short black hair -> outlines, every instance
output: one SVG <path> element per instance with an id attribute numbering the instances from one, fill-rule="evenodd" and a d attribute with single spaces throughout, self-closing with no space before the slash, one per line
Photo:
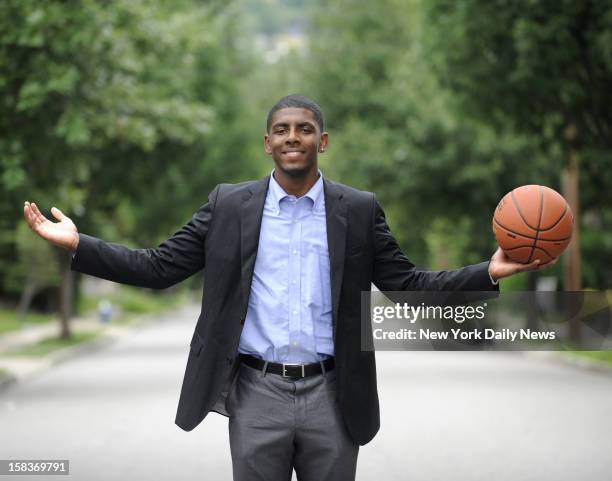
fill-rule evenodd
<path id="1" fill-rule="evenodd" d="M 322 133 L 325 131 L 325 124 L 323 114 L 320 107 L 313 101 L 302 95 L 296 94 L 291 94 L 280 99 L 270 110 L 267 117 L 267 131 L 269 131 L 271 126 L 273 114 L 277 111 L 286 108 L 301 108 L 309 110 L 312 112 L 319 127 Z"/>

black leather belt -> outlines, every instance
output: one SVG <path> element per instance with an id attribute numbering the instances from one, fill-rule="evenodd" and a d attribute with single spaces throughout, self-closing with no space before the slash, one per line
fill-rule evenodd
<path id="1" fill-rule="evenodd" d="M 291 378 L 303 378 L 333 370 L 335 365 L 334 358 L 332 357 L 318 363 L 304 364 L 290 364 L 267 362 L 266 373 L 278 374 L 284 377 Z M 253 356 L 241 353 L 239 356 L 241 362 L 249 366 L 259 370 L 263 370 L 266 362 Z"/>

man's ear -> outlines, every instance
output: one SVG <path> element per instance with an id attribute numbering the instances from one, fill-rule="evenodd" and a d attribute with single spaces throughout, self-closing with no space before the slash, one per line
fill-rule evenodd
<path id="1" fill-rule="evenodd" d="M 266 154 L 270 155 L 272 152 L 271 146 L 270 143 L 270 139 L 268 134 L 265 134 L 264 139 L 264 149 Z"/>
<path id="2" fill-rule="evenodd" d="M 319 148 L 319 152 L 322 153 L 327 149 L 328 145 L 328 134 L 327 132 L 323 132 L 321 135 Z"/>

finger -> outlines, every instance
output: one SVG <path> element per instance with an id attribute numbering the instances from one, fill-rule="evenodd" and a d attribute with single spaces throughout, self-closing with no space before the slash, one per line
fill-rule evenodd
<path id="1" fill-rule="evenodd" d="M 24 217 L 30 228 L 32 228 L 32 220 L 31 209 L 27 200 L 24 204 Z"/>
<path id="2" fill-rule="evenodd" d="M 542 262 L 538 259 L 528 264 L 525 264 L 519 268 L 519 272 L 523 272 L 538 269 L 538 268 L 541 263 Z"/>
<path id="3" fill-rule="evenodd" d="M 61 221 L 67 218 L 58 208 L 54 207 L 52 207 L 51 210 L 52 215 L 58 220 Z"/>
<path id="4" fill-rule="evenodd" d="M 506 256 L 503 250 L 499 247 L 498 247 L 496 251 L 494 253 L 492 257 L 492 259 L 497 259 L 502 260 L 506 258 Z"/>
<path id="5" fill-rule="evenodd" d="M 551 267 L 557 263 L 558 258 L 556 258 L 550 261 L 542 264 L 537 268 L 540 269 L 545 269 Z"/>
<path id="6" fill-rule="evenodd" d="M 32 204 L 28 202 L 26 202 L 26 204 L 24 208 L 24 214 L 26 215 L 26 219 L 30 227 L 30 228 L 34 229 L 37 226 L 38 222 L 33 207 L 32 209 Z"/>
<path id="7" fill-rule="evenodd" d="M 32 203 L 31 206 L 34 212 L 34 213 L 37 223 L 42 223 L 46 221 L 47 220 L 46 218 L 40 211 L 35 203 Z"/>

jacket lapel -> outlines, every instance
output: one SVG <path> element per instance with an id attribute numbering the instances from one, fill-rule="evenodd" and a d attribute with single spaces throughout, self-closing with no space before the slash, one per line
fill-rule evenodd
<path id="1" fill-rule="evenodd" d="M 338 311 L 344 268 L 347 225 L 347 206 L 342 193 L 333 182 L 327 181 L 324 177 L 324 188 L 326 212 L 326 217 L 327 235 L 330 264 L 330 275 L 332 303 L 333 334 L 335 341 L 337 327 Z"/>
<path id="2" fill-rule="evenodd" d="M 250 295 L 252 279 L 258 247 L 264 205 L 269 184 L 270 177 L 268 176 L 263 179 L 252 184 L 243 198 L 241 213 L 241 276 L 244 304 L 246 309 Z"/>

